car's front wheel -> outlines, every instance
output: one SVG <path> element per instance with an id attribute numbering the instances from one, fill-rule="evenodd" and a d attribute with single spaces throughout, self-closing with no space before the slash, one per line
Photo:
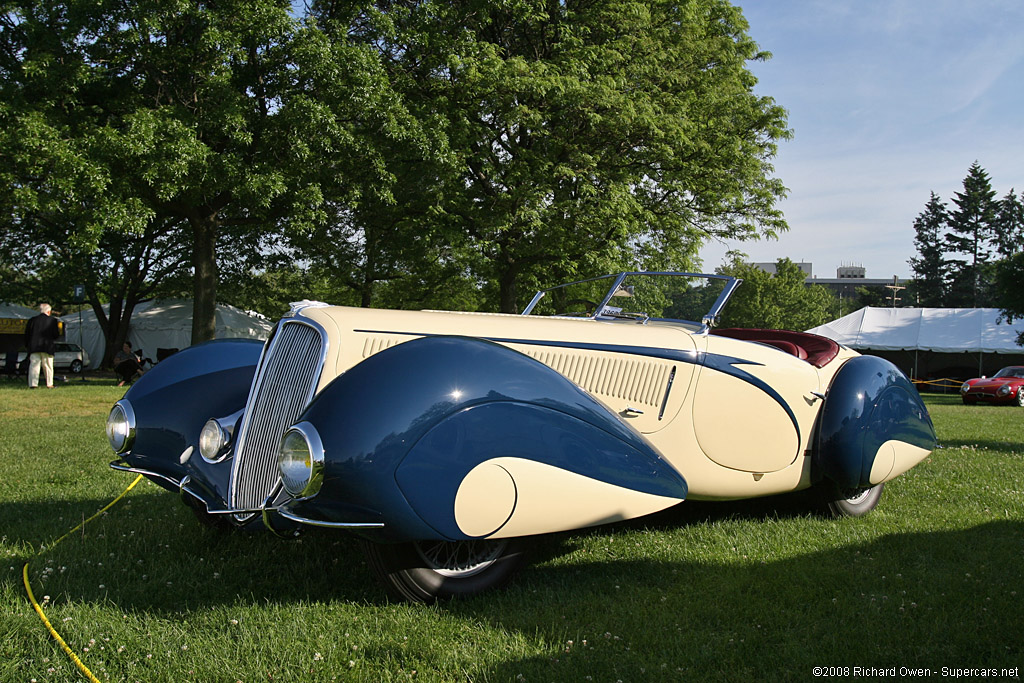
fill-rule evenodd
<path id="1" fill-rule="evenodd" d="M 1016 401 L 1017 405 L 1024 408 L 1024 385 L 1023 387 L 1018 388 L 1017 392 Z"/>
<path id="2" fill-rule="evenodd" d="M 76 359 L 71 362 L 69 369 L 72 374 L 78 374 L 82 372 L 83 366 L 81 359 Z"/>
<path id="3" fill-rule="evenodd" d="M 519 539 L 478 539 L 458 542 L 432 541 L 421 541 L 393 544 L 380 544 L 367 541 L 364 545 L 369 565 L 385 585 L 391 595 L 399 599 L 419 603 L 431 603 L 436 600 L 470 596 L 505 585 L 527 561 L 525 547 Z"/>
<path id="4" fill-rule="evenodd" d="M 823 501 L 828 512 L 835 517 L 859 517 L 865 515 L 876 507 L 882 495 L 884 483 L 868 487 L 842 488 L 830 481 L 821 483 L 821 490 Z"/>

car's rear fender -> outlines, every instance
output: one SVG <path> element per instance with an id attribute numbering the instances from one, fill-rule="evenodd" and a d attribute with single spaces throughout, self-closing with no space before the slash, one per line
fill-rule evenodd
<path id="1" fill-rule="evenodd" d="M 867 355 L 852 357 L 841 367 L 831 382 L 819 420 L 817 444 L 813 461 L 817 473 L 845 488 L 867 487 L 887 480 L 905 471 L 925 457 L 936 445 L 935 431 L 928 412 L 915 387 L 897 367 L 882 358 Z"/>
<path id="2" fill-rule="evenodd" d="M 623 510 L 661 509 L 685 498 L 687 488 L 683 479 L 648 442 L 600 403 L 563 376 L 534 359 L 496 343 L 465 337 L 424 337 L 378 352 L 338 377 L 315 398 L 300 419 L 313 425 L 323 442 L 325 463 L 323 488 L 314 498 L 289 504 L 291 513 L 338 522 L 379 519 L 385 524 L 379 540 L 450 539 L 549 532 L 624 518 Z M 575 490 L 593 490 L 591 498 L 573 495 Z M 362 519 L 344 519 L 345 514 L 355 514 Z"/>

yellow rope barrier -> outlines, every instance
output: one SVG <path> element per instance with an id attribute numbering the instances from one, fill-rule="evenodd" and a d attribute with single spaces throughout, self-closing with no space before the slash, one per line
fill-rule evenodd
<path id="1" fill-rule="evenodd" d="M 72 650 L 54 628 L 35 598 L 28 579 L 28 570 L 29 562 L 26 562 L 23 568 L 23 583 L 32 606 L 37 613 L 50 634 L 54 638 L 76 666 L 88 679 L 92 683 L 101 683 Z M 92 516 L 79 524 L 52 543 L 41 548 L 36 555 L 55 546 L 73 533 L 104 513 L 124 497 L 143 478 L 140 474 L 121 494 Z"/>

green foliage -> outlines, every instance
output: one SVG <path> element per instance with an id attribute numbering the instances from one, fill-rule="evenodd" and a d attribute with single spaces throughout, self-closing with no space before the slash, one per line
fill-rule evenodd
<path id="1" fill-rule="evenodd" d="M 771 274 L 743 261 L 743 254 L 734 254 L 732 262 L 719 269 L 719 273 L 740 278 L 744 281 L 732 296 L 722 315 L 721 325 L 727 327 L 741 327 L 803 331 L 824 323 L 831 319 L 837 303 L 834 294 L 822 285 L 806 285 L 806 275 L 794 262 L 784 258 L 777 261 L 775 274 Z"/>
<path id="2" fill-rule="evenodd" d="M 969 169 L 963 183 L 963 191 L 955 193 L 953 202 L 957 208 L 950 211 L 947 226 L 946 249 L 963 257 L 950 259 L 950 278 L 947 305 L 957 307 L 976 307 L 989 305 L 991 281 L 988 276 L 990 272 L 986 267 L 991 257 L 990 242 L 993 235 L 996 213 L 995 192 L 992 188 L 988 174 L 975 162 Z"/>
<path id="3" fill-rule="evenodd" d="M 909 259 L 909 263 L 914 273 L 914 280 L 908 288 L 908 299 L 923 307 L 942 307 L 946 294 L 946 271 L 948 266 L 944 256 L 945 248 L 944 236 L 948 218 L 946 206 L 933 191 L 924 211 L 914 221 L 915 237 L 914 243 L 917 249 L 918 257 Z"/>
<path id="4" fill-rule="evenodd" d="M 258 254 L 260 242 L 288 229 L 305 230 L 325 219 L 324 202 L 350 198 L 366 187 L 387 197 L 390 180 L 381 152 L 363 134 L 403 139 L 414 134 L 391 95 L 375 55 L 365 47 L 330 40 L 316 27 L 292 17 L 290 3 L 277 0 L 199 4 L 154 0 L 130 3 L 67 4 L 28 1 L 8 4 L 2 41 L 4 65 L 0 75 L 2 178 L 10 197 L 3 208 L 12 222 L 42 216 L 63 231 L 66 241 L 94 248 L 105 234 L 142 235 L 150 225 L 168 222 L 176 226 L 179 244 L 189 244 L 196 305 L 192 340 L 211 338 L 219 263 L 242 250 Z"/>
<path id="5" fill-rule="evenodd" d="M 421 120 L 433 120 L 446 137 L 449 151 L 437 164 L 408 170 L 428 176 L 420 189 L 430 193 L 429 210 L 417 224 L 444 234 L 454 251 L 449 262 L 461 262 L 485 287 L 490 305 L 508 313 L 520 309 L 522 296 L 543 284 L 621 269 L 688 267 L 702 241 L 711 235 L 744 238 L 774 234 L 786 226 L 775 204 L 785 189 L 770 173 L 776 142 L 787 136 L 784 111 L 769 98 L 755 95 L 747 61 L 766 58 L 746 33 L 747 25 L 739 10 L 720 0 L 692 0 L 686 3 L 622 1 L 610 3 L 552 3 L 535 0 L 524 2 L 448 2 L 376 3 L 376 10 L 357 17 L 355 36 L 378 49 L 394 86 Z M 332 3 L 313 6 L 326 20 L 349 21 Z"/>

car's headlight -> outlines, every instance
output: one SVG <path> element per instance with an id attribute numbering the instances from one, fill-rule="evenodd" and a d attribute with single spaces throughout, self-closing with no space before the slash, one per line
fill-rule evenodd
<path id="1" fill-rule="evenodd" d="M 1010 394 L 1012 390 L 1009 385 L 1001 385 L 997 391 L 998 396 L 1004 397 Z"/>
<path id="2" fill-rule="evenodd" d="M 278 462 L 283 486 L 288 493 L 297 498 L 307 498 L 315 495 L 319 491 L 323 481 L 324 453 L 321 441 L 314 427 L 306 421 L 295 425 L 285 432 L 280 448 Z"/>
<path id="3" fill-rule="evenodd" d="M 108 440 L 115 453 L 121 454 L 129 450 L 135 438 L 136 427 L 134 412 L 129 402 L 122 400 L 114 404 L 109 414 L 106 425 L 106 432 Z"/>
<path id="4" fill-rule="evenodd" d="M 964 382 L 961 387 L 960 389 L 961 393 L 966 393 L 969 391 L 970 387 L 971 386 L 969 382 Z"/>
<path id="5" fill-rule="evenodd" d="M 201 431 L 199 439 L 199 450 L 202 457 L 208 461 L 213 462 L 217 460 L 222 450 L 227 444 L 230 438 L 228 433 L 221 425 L 218 420 L 211 418 L 205 424 Z"/>

